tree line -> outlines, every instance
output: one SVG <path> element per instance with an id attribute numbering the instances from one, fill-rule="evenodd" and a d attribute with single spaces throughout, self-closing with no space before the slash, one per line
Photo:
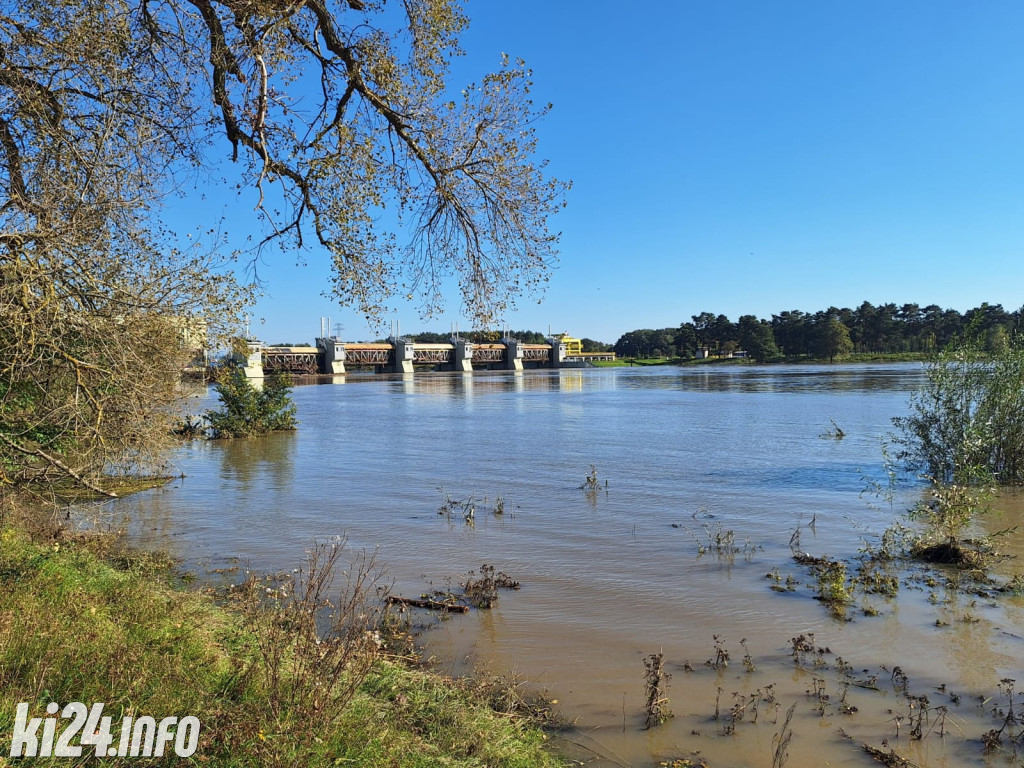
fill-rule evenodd
<path id="1" fill-rule="evenodd" d="M 944 348 L 955 339 L 970 335 L 988 352 L 999 352 L 1007 347 L 1011 338 L 1024 329 L 1024 307 L 1009 313 L 999 304 L 984 303 L 964 313 L 931 305 L 885 303 L 877 306 L 865 301 L 855 309 L 831 307 L 811 314 L 796 310 L 774 313 L 770 320 L 744 314 L 734 323 L 726 315 L 703 312 L 674 328 L 632 330 L 620 337 L 613 347 L 617 355 L 624 357 L 668 357 L 693 358 L 701 348 L 712 355 L 723 356 L 742 350 L 751 358 L 760 361 L 797 357 L 841 358 L 852 353 L 931 353 Z"/>

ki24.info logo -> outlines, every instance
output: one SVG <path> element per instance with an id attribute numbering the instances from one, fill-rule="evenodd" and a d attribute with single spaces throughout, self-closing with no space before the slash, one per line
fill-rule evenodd
<path id="1" fill-rule="evenodd" d="M 81 702 L 71 702 L 62 708 L 54 701 L 46 706 L 46 716 L 29 718 L 29 704 L 24 702 L 17 705 L 15 722 L 11 740 L 10 757 L 80 757 L 85 749 L 94 748 L 96 757 L 159 757 L 171 751 L 179 757 L 190 757 L 197 750 L 201 723 L 195 716 L 162 718 L 158 723 L 152 716 L 123 717 L 117 741 L 111 731 L 111 717 L 102 715 L 104 703 L 95 703 L 89 708 Z"/>

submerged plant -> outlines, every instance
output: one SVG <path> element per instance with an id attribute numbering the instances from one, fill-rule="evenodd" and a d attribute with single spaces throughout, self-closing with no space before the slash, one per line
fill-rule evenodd
<path id="1" fill-rule="evenodd" d="M 899 590 L 899 578 L 891 572 L 891 565 L 887 559 L 866 558 L 862 560 L 855 577 L 851 581 L 851 585 L 856 585 L 865 594 L 878 594 L 888 597 L 895 597 Z"/>
<path id="2" fill-rule="evenodd" d="M 455 499 L 449 494 L 445 494 L 444 500 L 438 510 L 438 515 L 443 516 L 447 521 L 451 521 L 454 516 L 461 517 L 470 528 L 475 525 L 477 510 L 488 511 L 497 518 L 506 514 L 506 503 L 502 495 L 497 495 L 492 506 L 486 496 L 480 501 L 472 495 L 464 499 Z"/>
<path id="3" fill-rule="evenodd" d="M 853 600 L 853 589 L 847 585 L 846 565 L 843 561 L 831 560 L 825 556 L 817 557 L 804 553 L 799 553 L 793 557 L 800 564 L 810 567 L 816 578 L 816 598 L 829 607 L 835 616 L 840 618 L 845 617 L 845 609 Z"/>
<path id="4" fill-rule="evenodd" d="M 724 639 L 718 635 L 713 635 L 715 655 L 714 659 L 709 659 L 706 663 L 706 665 L 716 669 L 727 667 L 730 659 L 730 654 L 724 645 Z"/>
<path id="5" fill-rule="evenodd" d="M 924 524 L 925 528 L 922 534 L 913 541 L 910 554 L 928 561 L 973 566 L 982 565 L 983 557 L 979 543 L 983 546 L 985 542 L 967 541 L 963 535 L 978 515 L 988 511 L 988 503 L 994 494 L 994 489 L 988 484 L 964 482 L 944 485 L 934 484 L 928 500 L 919 502 L 907 515 L 910 519 Z M 981 476 L 980 469 L 974 476 Z"/>
<path id="6" fill-rule="evenodd" d="M 462 584 L 464 600 L 475 607 L 483 609 L 491 608 L 498 598 L 498 589 L 505 589 L 518 590 L 521 585 L 503 572 L 496 571 L 495 566 L 486 564 L 481 565 L 479 576 L 471 570 Z"/>
<path id="7" fill-rule="evenodd" d="M 697 545 L 698 555 L 713 554 L 719 558 L 731 562 L 736 554 L 743 554 L 746 560 L 751 560 L 757 551 L 764 548 L 753 544 L 749 537 L 745 537 L 741 543 L 737 543 L 735 531 L 731 529 L 725 529 L 719 521 L 713 525 L 703 524 L 702 529 L 704 536 L 703 540 L 689 528 L 684 529 L 691 535 Z"/>
<path id="8" fill-rule="evenodd" d="M 1019 597 L 1024 595 L 1024 572 L 1015 574 L 1009 582 L 999 589 L 1000 591 L 1007 592 Z"/>
<path id="9" fill-rule="evenodd" d="M 1005 678 L 1000 681 L 999 690 L 1006 700 L 1005 706 L 996 706 L 993 711 L 994 715 L 1002 721 L 999 729 L 993 729 L 985 733 L 982 738 L 986 753 L 996 751 L 1004 745 L 1004 741 L 1011 743 L 1014 747 L 1014 755 L 1017 746 L 1024 743 L 1024 715 L 1015 701 L 1015 679 Z"/>
<path id="10" fill-rule="evenodd" d="M 744 651 L 743 663 L 746 670 L 751 673 L 756 672 L 756 667 L 750 653 L 746 638 L 742 638 L 740 643 Z"/>
<path id="11" fill-rule="evenodd" d="M 256 390 L 240 369 L 234 368 L 215 385 L 221 404 L 221 409 L 206 412 L 205 416 L 212 438 L 234 438 L 265 434 L 269 432 L 292 430 L 296 428 L 296 408 L 291 398 L 292 382 L 287 374 L 272 375 L 266 378 L 261 389 Z"/>
<path id="12" fill-rule="evenodd" d="M 814 568 L 817 582 L 817 598 L 827 605 L 836 616 L 844 616 L 846 607 L 853 600 L 852 591 L 847 585 L 846 566 L 842 561 L 827 561 Z"/>
<path id="13" fill-rule="evenodd" d="M 838 440 L 842 440 L 846 435 L 845 431 L 840 428 L 836 423 L 834 419 L 830 419 L 831 428 L 821 435 L 822 438 L 825 438 Z"/>
<path id="14" fill-rule="evenodd" d="M 910 415 L 893 419 L 897 431 L 894 442 L 901 447 L 896 457 L 911 469 L 922 471 L 939 484 L 964 483 L 964 468 L 978 468 L 1004 485 L 1024 482 L 1024 347 L 1016 343 L 996 352 L 984 351 L 976 341 L 965 340 L 945 351 L 925 368 L 926 382 L 910 399 Z"/>
<path id="15" fill-rule="evenodd" d="M 672 717 L 672 713 L 667 709 L 668 699 L 665 694 L 665 683 L 672 676 L 664 671 L 664 653 L 651 654 L 644 659 L 645 699 L 645 729 L 662 724 Z"/>
<path id="16" fill-rule="evenodd" d="M 467 525 L 472 526 L 475 522 L 475 517 L 477 501 L 471 496 L 466 499 L 454 499 L 449 495 L 446 494 L 444 501 L 439 509 L 438 514 L 443 516 L 450 521 L 453 515 L 461 515 Z"/>
<path id="17" fill-rule="evenodd" d="M 578 487 L 580 490 L 584 490 L 590 492 L 595 492 L 600 489 L 601 485 L 597 474 L 596 465 L 591 464 L 589 473 L 585 477 L 584 483 Z M 605 480 L 604 484 L 607 489 L 607 480 Z"/>
<path id="18" fill-rule="evenodd" d="M 788 748 L 792 738 L 791 722 L 796 708 L 796 704 L 792 704 L 788 709 L 782 727 L 778 733 L 774 735 L 772 740 L 773 750 L 772 768 L 784 768 L 788 758 Z"/>

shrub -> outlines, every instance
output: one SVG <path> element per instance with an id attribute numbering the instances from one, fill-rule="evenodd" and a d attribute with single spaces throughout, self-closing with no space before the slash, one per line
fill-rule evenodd
<path id="1" fill-rule="evenodd" d="M 291 399 L 291 381 L 287 375 L 274 375 L 265 379 L 262 389 L 258 390 L 251 385 L 241 370 L 234 369 L 215 385 L 222 405 L 220 410 L 206 412 L 212 438 L 229 438 L 265 434 L 269 432 L 294 429 L 298 423 L 295 418 L 296 408 Z"/>
<path id="2" fill-rule="evenodd" d="M 927 364 L 925 385 L 910 397 L 910 415 L 893 419 L 898 431 L 894 442 L 902 448 L 896 456 L 911 469 L 922 471 L 935 483 L 976 484 L 994 479 L 1001 484 L 1024 484 L 1024 349 L 1018 343 L 991 354 L 984 353 L 975 342 L 963 342 L 941 354 L 937 360 Z"/>
<path id="3" fill-rule="evenodd" d="M 994 494 L 993 488 L 982 485 L 952 483 L 947 485 L 934 485 L 930 499 L 920 501 L 908 514 L 909 519 L 921 522 L 926 526 L 923 533 L 911 539 L 910 554 L 916 558 L 931 562 L 953 564 L 971 567 L 984 567 L 992 552 L 989 538 L 971 539 L 964 537 L 967 530 L 977 517 L 988 512 L 988 502 Z"/>

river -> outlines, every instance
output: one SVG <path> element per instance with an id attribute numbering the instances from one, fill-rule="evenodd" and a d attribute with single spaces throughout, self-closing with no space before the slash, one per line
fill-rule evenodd
<path id="1" fill-rule="evenodd" d="M 431 587 L 444 588 L 487 562 L 522 583 L 521 590 L 503 593 L 494 608 L 437 622 L 421 638 L 444 672 L 513 672 L 576 724 L 564 736 L 567 749 L 595 765 L 653 765 L 699 754 L 714 768 L 769 766 L 786 709 L 796 702 L 788 768 L 873 765 L 859 745 L 887 741 L 899 754 L 925 767 L 986 765 L 978 738 L 991 727 L 1000 678 L 1017 678 L 1024 689 L 1024 599 L 960 594 L 923 574 L 906 576 L 898 597 L 860 596 L 841 621 L 813 597 L 814 576 L 791 559 L 794 533 L 798 550 L 849 562 L 925 490 L 920 483 L 906 482 L 893 501 L 863 493 L 870 479 L 884 483 L 883 442 L 922 376 L 919 364 L 890 365 L 661 367 L 336 378 L 332 383 L 295 387 L 300 429 L 257 439 L 191 443 L 175 459 L 180 481 L 116 503 L 114 514 L 129 517 L 136 541 L 169 549 L 197 569 L 223 568 L 239 559 L 259 570 L 291 569 L 313 540 L 345 535 L 353 548 L 376 551 L 396 594 L 416 596 Z M 643 729 L 643 658 L 664 652 L 668 706 L 675 716 L 659 728 Z M 930 710 L 925 739 L 907 737 L 914 710 L 891 680 L 895 664 L 909 679 L 908 690 L 948 709 L 941 736 L 938 710 Z M 1021 522 L 1022 501 L 1010 494 L 983 524 L 993 532 Z M 809 632 L 831 652 L 796 666 L 790 639 Z M 705 664 L 716 657 L 715 637 L 730 656 L 729 667 Z M 1024 556 L 1020 532 L 1006 538 L 1002 547 Z M 731 535 L 735 551 L 726 554 L 710 545 Z M 1004 578 L 1022 567 L 1008 562 L 996 568 Z M 580 489 L 593 470 L 597 488 Z M 842 673 L 838 655 L 856 670 Z"/>

